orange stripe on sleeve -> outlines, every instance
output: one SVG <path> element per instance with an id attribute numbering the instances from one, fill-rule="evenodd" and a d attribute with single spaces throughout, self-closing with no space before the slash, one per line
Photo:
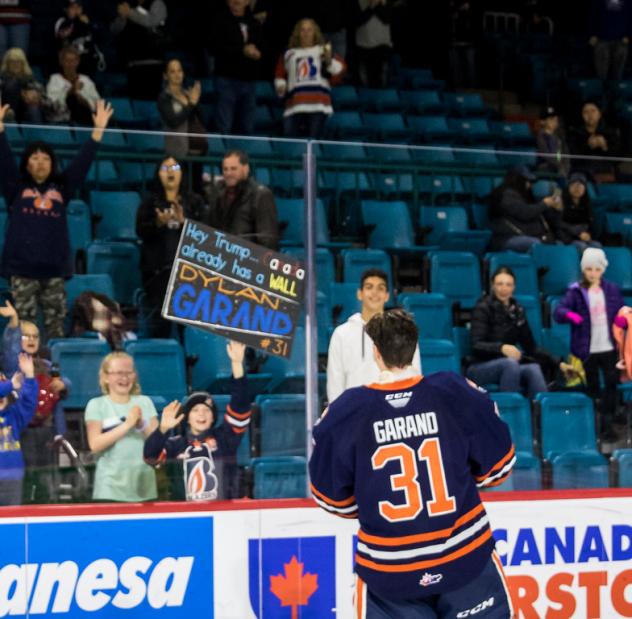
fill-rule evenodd
<path id="1" fill-rule="evenodd" d="M 356 601 L 357 619 L 365 619 L 364 599 L 363 601 L 365 584 L 360 577 L 356 575 Z"/>
<path id="2" fill-rule="evenodd" d="M 322 500 L 328 504 L 334 507 L 344 507 L 352 505 L 356 502 L 355 496 L 352 496 L 346 499 L 340 501 L 336 501 L 328 497 L 316 489 L 313 484 L 310 483 L 310 487 L 312 492 Z"/>
<path id="3" fill-rule="evenodd" d="M 483 503 L 479 503 L 476 507 L 471 510 L 457 519 L 452 527 L 427 533 L 398 537 L 382 537 L 368 534 L 360 529 L 358 536 L 359 539 L 367 543 L 385 546 L 395 546 L 419 543 L 430 541 L 446 537 L 450 537 L 453 531 L 474 518 L 484 511 Z"/>
<path id="4" fill-rule="evenodd" d="M 477 482 L 483 481 L 490 476 L 502 468 L 515 454 L 515 448 L 513 443 L 508 453 L 498 462 L 491 468 L 489 472 L 482 476 L 475 477 Z"/>
<path id="5" fill-rule="evenodd" d="M 492 535 L 492 531 L 488 528 L 482 535 L 463 547 L 453 552 L 438 559 L 421 561 L 405 564 L 390 565 L 386 564 L 380 564 L 362 557 L 356 554 L 356 562 L 363 566 L 377 571 L 399 573 L 412 571 L 429 568 L 444 564 L 461 557 L 476 549 L 488 540 Z"/>

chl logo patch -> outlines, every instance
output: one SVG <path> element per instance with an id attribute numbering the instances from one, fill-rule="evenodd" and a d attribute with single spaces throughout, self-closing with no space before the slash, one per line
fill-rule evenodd
<path id="1" fill-rule="evenodd" d="M 424 573 L 424 574 L 419 582 L 420 585 L 424 587 L 432 585 L 437 584 L 442 580 L 443 576 L 442 574 L 436 574 Z"/>
<path id="2" fill-rule="evenodd" d="M 480 603 L 474 607 L 468 610 L 462 611 L 457 614 L 457 618 L 461 619 L 477 615 L 480 612 L 494 605 L 494 597 L 490 597 L 489 599 Z"/>
<path id="3" fill-rule="evenodd" d="M 402 408 L 406 406 L 409 402 L 412 396 L 412 391 L 407 392 L 388 393 L 385 397 L 385 401 L 393 407 L 396 408 Z"/>

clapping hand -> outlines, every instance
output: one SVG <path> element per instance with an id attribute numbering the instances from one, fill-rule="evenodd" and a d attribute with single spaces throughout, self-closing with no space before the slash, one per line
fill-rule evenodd
<path id="1" fill-rule="evenodd" d="M 10 108 L 9 104 L 3 104 L 5 105 L 0 105 L 0 132 L 4 130 L 4 120 L 6 115 Z"/>
<path id="2" fill-rule="evenodd" d="M 129 411 L 125 421 L 129 428 L 137 427 L 142 426 L 142 412 L 139 406 L 135 405 Z"/>
<path id="3" fill-rule="evenodd" d="M 18 366 L 20 371 L 24 376 L 26 378 L 34 378 L 34 364 L 33 359 L 31 355 L 26 353 L 19 353 L 18 358 Z"/>
<path id="4" fill-rule="evenodd" d="M 178 426 L 184 418 L 184 414 L 179 414 L 180 409 L 180 405 L 178 401 L 174 400 L 163 409 L 159 428 L 161 433 L 165 434 L 170 430 Z"/>

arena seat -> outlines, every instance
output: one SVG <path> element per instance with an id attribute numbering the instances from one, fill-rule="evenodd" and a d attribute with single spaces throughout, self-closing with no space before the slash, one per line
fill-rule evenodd
<path id="1" fill-rule="evenodd" d="M 460 373 L 460 365 L 455 344 L 451 340 L 437 339 L 425 339 L 421 338 L 419 344 L 423 373 L 426 375 L 441 371 L 451 371 L 456 373 Z"/>
<path id="2" fill-rule="evenodd" d="M 625 243 L 629 245 L 632 240 L 632 213 L 612 212 L 606 212 L 605 215 L 606 223 L 606 227 L 609 232 L 621 234 Z"/>
<path id="3" fill-rule="evenodd" d="M 419 332 L 420 338 L 424 340 L 433 338 L 453 340 L 453 333 L 452 308 L 451 303 L 445 295 L 438 293 L 405 293 L 398 295 L 398 303 L 414 316 Z"/>
<path id="4" fill-rule="evenodd" d="M 514 489 L 521 490 L 536 490 L 541 488 L 541 463 L 534 453 L 534 446 L 531 411 L 529 401 L 519 393 L 496 392 L 490 394 L 491 399 L 496 403 L 501 417 L 509 426 L 516 453 L 516 463 L 513 469 L 512 476 L 514 480 Z"/>
<path id="5" fill-rule="evenodd" d="M 133 357 L 138 379 L 142 389 L 142 393 L 152 398 L 157 408 L 164 406 L 174 400 L 181 400 L 187 393 L 184 352 L 180 344 L 176 340 L 162 339 L 149 339 L 145 340 L 127 341 L 124 345 L 125 350 Z"/>
<path id="6" fill-rule="evenodd" d="M 458 142 L 470 145 L 486 144 L 488 145 L 494 143 L 494 136 L 490 130 L 488 123 L 484 118 L 467 118 L 463 119 L 449 119 L 449 127 L 455 132 Z"/>
<path id="7" fill-rule="evenodd" d="M 84 201 L 80 200 L 70 200 L 67 205 L 66 212 L 71 249 L 74 254 L 79 250 L 85 250 L 92 240 L 92 229 L 90 209 Z"/>
<path id="8" fill-rule="evenodd" d="M 84 409 L 90 399 L 102 395 L 101 389 L 99 385 L 99 368 L 103 358 L 110 352 L 110 347 L 106 342 L 95 339 L 77 338 L 69 338 L 61 340 L 56 340 L 51 346 L 51 361 L 61 367 L 64 375 L 72 381 L 72 388 L 69 392 L 68 396 L 63 402 L 64 408 L 75 409 Z"/>
<path id="9" fill-rule="evenodd" d="M 532 246 L 530 253 L 532 255 L 538 271 L 545 270 L 540 278 L 539 287 L 544 296 L 564 294 L 569 285 L 578 280 L 580 276 L 579 258 L 576 248 L 572 245 L 537 244 Z"/>
<path id="10" fill-rule="evenodd" d="M 514 297 L 518 303 L 524 307 L 526 315 L 527 321 L 535 341 L 538 346 L 542 345 L 543 330 L 542 323 L 542 314 L 539 297 L 530 295 L 520 294 L 515 294 Z"/>
<path id="11" fill-rule="evenodd" d="M 364 110 L 379 112 L 402 112 L 406 106 L 405 102 L 401 99 L 399 91 L 396 88 L 359 88 L 358 95 L 360 104 Z"/>
<path id="12" fill-rule="evenodd" d="M 369 134 L 368 128 L 364 125 L 361 115 L 356 111 L 342 111 L 331 115 L 327 121 L 327 129 L 333 137 L 343 140 L 362 140 L 367 138 Z"/>
<path id="13" fill-rule="evenodd" d="M 438 245 L 440 249 L 450 251 L 467 251 L 479 255 L 483 254 L 489 243 L 492 233 L 488 230 L 472 230 L 468 229 L 467 213 L 464 207 L 451 205 L 444 207 L 436 207 L 423 205 L 420 209 L 420 225 L 424 231 L 428 230 L 424 238 L 427 244 Z"/>
<path id="14" fill-rule="evenodd" d="M 247 153 L 250 159 L 260 157 L 273 158 L 275 155 L 271 140 L 265 139 L 258 139 L 254 140 L 239 138 L 226 137 L 224 140 L 225 147 L 227 151 L 234 150 L 239 150 Z"/>
<path id="15" fill-rule="evenodd" d="M 25 142 L 40 141 L 47 142 L 56 147 L 76 147 L 78 142 L 82 143 L 86 141 L 88 134 L 78 133 L 78 140 L 68 127 L 57 126 L 48 128 L 23 127 L 22 130 Z"/>
<path id="16" fill-rule="evenodd" d="M 154 100 L 139 100 L 133 99 L 131 102 L 134 113 L 141 118 L 149 127 L 156 128 L 160 127 L 161 124 L 161 120 L 157 104 Z"/>
<path id="17" fill-rule="evenodd" d="M 450 110 L 452 114 L 466 118 L 483 117 L 489 116 L 489 112 L 482 99 L 480 93 L 448 93 L 443 94 L 443 101 Z"/>
<path id="18" fill-rule="evenodd" d="M 612 457 L 612 461 L 616 464 L 617 474 L 618 486 L 624 488 L 632 488 L 632 449 L 618 449 L 613 452 Z"/>
<path id="19" fill-rule="evenodd" d="M 472 309 L 482 294 L 480 267 L 478 259 L 474 254 L 467 252 L 436 251 L 429 254 L 429 275 L 431 291 L 445 294 L 452 303 L 458 302 L 462 308 Z"/>
<path id="20" fill-rule="evenodd" d="M 157 162 L 117 161 L 117 167 L 121 182 L 134 190 L 139 189 L 155 178 L 157 167 Z"/>
<path id="21" fill-rule="evenodd" d="M 552 463 L 552 488 L 557 489 L 606 488 L 609 486 L 609 476 L 607 459 L 599 453 L 573 452 L 567 452 L 554 457 Z"/>
<path id="22" fill-rule="evenodd" d="M 332 103 L 335 110 L 356 110 L 360 108 L 360 102 L 357 90 L 355 86 L 349 85 L 334 86 L 331 91 Z"/>
<path id="23" fill-rule="evenodd" d="M 448 125 L 447 118 L 444 116 L 408 116 L 407 121 L 410 128 L 413 132 L 417 143 L 426 144 L 428 143 L 439 142 L 443 144 L 454 142 L 455 133 Z"/>
<path id="24" fill-rule="evenodd" d="M 15 147 L 22 144 L 24 140 L 24 137 L 20 128 L 18 125 L 9 124 L 5 125 L 5 130 L 8 140 L 12 147 Z"/>
<path id="25" fill-rule="evenodd" d="M 410 151 L 411 157 L 414 161 L 418 161 L 426 163 L 456 163 L 456 157 L 451 145 L 437 143 L 430 147 L 411 146 Z"/>
<path id="26" fill-rule="evenodd" d="M 141 282 L 139 262 L 140 256 L 138 246 L 132 243 L 112 241 L 95 241 L 89 245 L 86 251 L 87 255 L 87 270 L 89 274 L 100 273 L 106 273 L 111 276 L 114 287 L 114 299 L 122 304 L 129 305 L 133 304 L 136 291 L 141 287 Z"/>
<path id="27" fill-rule="evenodd" d="M 547 460 L 551 461 L 559 454 L 570 452 L 583 452 L 593 454 L 598 454 L 595 430 L 595 414 L 593 401 L 586 394 L 574 392 L 546 392 L 537 394 L 536 400 L 540 408 L 540 417 L 542 454 Z"/>
<path id="28" fill-rule="evenodd" d="M 340 282 L 331 282 L 329 285 L 329 296 L 334 326 L 344 323 L 352 314 L 361 311 L 361 304 L 357 297 L 360 281 L 355 283 L 351 282 L 338 283 Z"/>
<path id="29" fill-rule="evenodd" d="M 279 225 L 281 232 L 281 246 L 292 246 L 303 245 L 305 241 L 305 207 L 303 198 L 276 198 L 275 200 Z M 327 245 L 329 242 L 329 236 L 326 213 L 324 204 L 322 200 L 318 199 L 315 201 L 316 229 L 316 243 L 319 245 Z"/>
<path id="30" fill-rule="evenodd" d="M 495 152 L 494 152 L 488 148 L 478 148 L 484 144 L 472 143 L 473 148 L 465 150 L 455 149 L 455 156 L 457 161 L 465 163 L 472 167 L 477 168 L 487 167 L 496 168 L 500 167 L 501 165 Z"/>
<path id="31" fill-rule="evenodd" d="M 367 154 L 364 145 L 358 143 L 356 144 L 342 143 L 338 144 L 332 143 L 322 144 L 322 156 L 327 159 L 332 159 L 338 161 L 363 160 L 367 158 Z"/>
<path id="32" fill-rule="evenodd" d="M 427 248 L 415 244 L 415 232 L 412 224 L 408 207 L 404 201 L 390 201 L 362 200 L 360 204 L 363 222 L 369 229 L 368 236 L 368 246 L 372 249 L 381 249 L 394 254 L 426 251 Z"/>
<path id="33" fill-rule="evenodd" d="M 306 451 L 305 402 L 305 394 L 270 394 L 258 396 L 255 401 L 260 410 L 259 423 L 259 456 L 305 456 Z"/>
<path id="34" fill-rule="evenodd" d="M 307 496 L 306 473 L 307 463 L 305 457 L 297 456 L 288 456 L 284 457 L 274 457 L 252 458 L 252 465 L 254 481 L 253 494 L 253 499 L 303 498 Z"/>
<path id="35" fill-rule="evenodd" d="M 619 286 L 624 294 L 628 294 L 632 293 L 632 251 L 627 247 L 603 247 L 608 261 L 607 274 L 606 278 Z"/>
<path id="36" fill-rule="evenodd" d="M 352 283 L 358 286 L 363 272 L 368 269 L 373 268 L 383 269 L 388 275 L 392 286 L 392 280 L 391 263 L 388 254 L 384 251 L 380 249 L 346 249 L 341 252 L 343 267 L 343 281 Z"/>
<path id="37" fill-rule="evenodd" d="M 570 352 L 570 337 L 571 327 L 569 323 L 557 323 L 552 317 L 556 307 L 559 302 L 559 298 L 548 297 L 547 302 L 549 303 L 551 316 L 550 327 L 544 328 L 543 333 L 542 346 L 547 350 L 553 354 L 561 357 L 566 358 Z"/>
<path id="38" fill-rule="evenodd" d="M 120 178 L 113 161 L 104 159 L 98 159 L 93 162 L 86 178 L 86 185 L 90 187 L 116 187 L 120 186 Z"/>
<path id="39" fill-rule="evenodd" d="M 363 114 L 364 125 L 368 128 L 370 134 L 370 138 L 377 141 L 404 143 L 410 141 L 411 135 L 410 128 L 406 125 L 404 117 L 401 113 L 392 113 L 385 112 L 381 113 L 369 113 Z"/>
<path id="40" fill-rule="evenodd" d="M 526 122 L 519 122 L 491 121 L 490 128 L 495 137 L 498 144 L 503 147 L 530 146 L 534 144 L 535 138 L 529 126 Z"/>
<path id="41" fill-rule="evenodd" d="M 90 202 L 92 213 L 97 219 L 96 230 L 96 238 L 103 240 L 126 239 L 136 239 L 136 215 L 141 202 L 141 196 L 136 191 L 90 191 Z"/>
<path id="42" fill-rule="evenodd" d="M 118 123 L 127 126 L 140 126 L 144 123 L 144 118 L 133 111 L 131 100 L 126 97 L 111 97 L 109 101 L 115 111 L 115 118 Z"/>
<path id="43" fill-rule="evenodd" d="M 439 91 L 429 90 L 405 90 L 400 92 L 401 100 L 406 104 L 408 113 L 422 116 L 426 115 L 443 114 L 446 112 L 446 108 L 441 100 Z"/>
<path id="44" fill-rule="evenodd" d="M 93 291 L 107 296 L 114 299 L 114 290 L 112 280 L 109 274 L 101 273 L 96 274 L 76 274 L 71 278 L 65 282 L 66 296 L 66 305 L 69 312 L 75 300 L 80 294 L 86 291 Z"/>
<path id="45" fill-rule="evenodd" d="M 165 148 L 165 142 L 164 135 L 157 133 L 130 133 L 128 136 L 128 141 L 131 147 L 140 153 L 151 152 L 161 153 L 164 154 Z"/>
<path id="46" fill-rule="evenodd" d="M 469 198 L 469 195 L 465 188 L 461 177 L 456 175 L 438 174 L 424 175 L 419 175 L 418 182 L 418 188 L 421 198 L 433 204 L 437 201 L 444 202 L 457 202 Z"/>

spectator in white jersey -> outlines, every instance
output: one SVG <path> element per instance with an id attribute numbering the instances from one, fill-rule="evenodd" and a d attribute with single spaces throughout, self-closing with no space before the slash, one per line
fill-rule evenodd
<path id="1" fill-rule="evenodd" d="M 375 382 L 378 378 L 380 371 L 373 357 L 373 344 L 364 327 L 372 317 L 383 312 L 385 306 L 389 299 L 389 286 L 387 273 L 380 269 L 368 269 L 362 274 L 357 296 L 361 304 L 361 311 L 352 315 L 346 322 L 336 328 L 330 341 L 327 365 L 327 400 L 332 403 L 345 389 Z M 419 350 L 417 346 L 413 359 L 412 366 L 421 374 L 421 366 Z"/>

